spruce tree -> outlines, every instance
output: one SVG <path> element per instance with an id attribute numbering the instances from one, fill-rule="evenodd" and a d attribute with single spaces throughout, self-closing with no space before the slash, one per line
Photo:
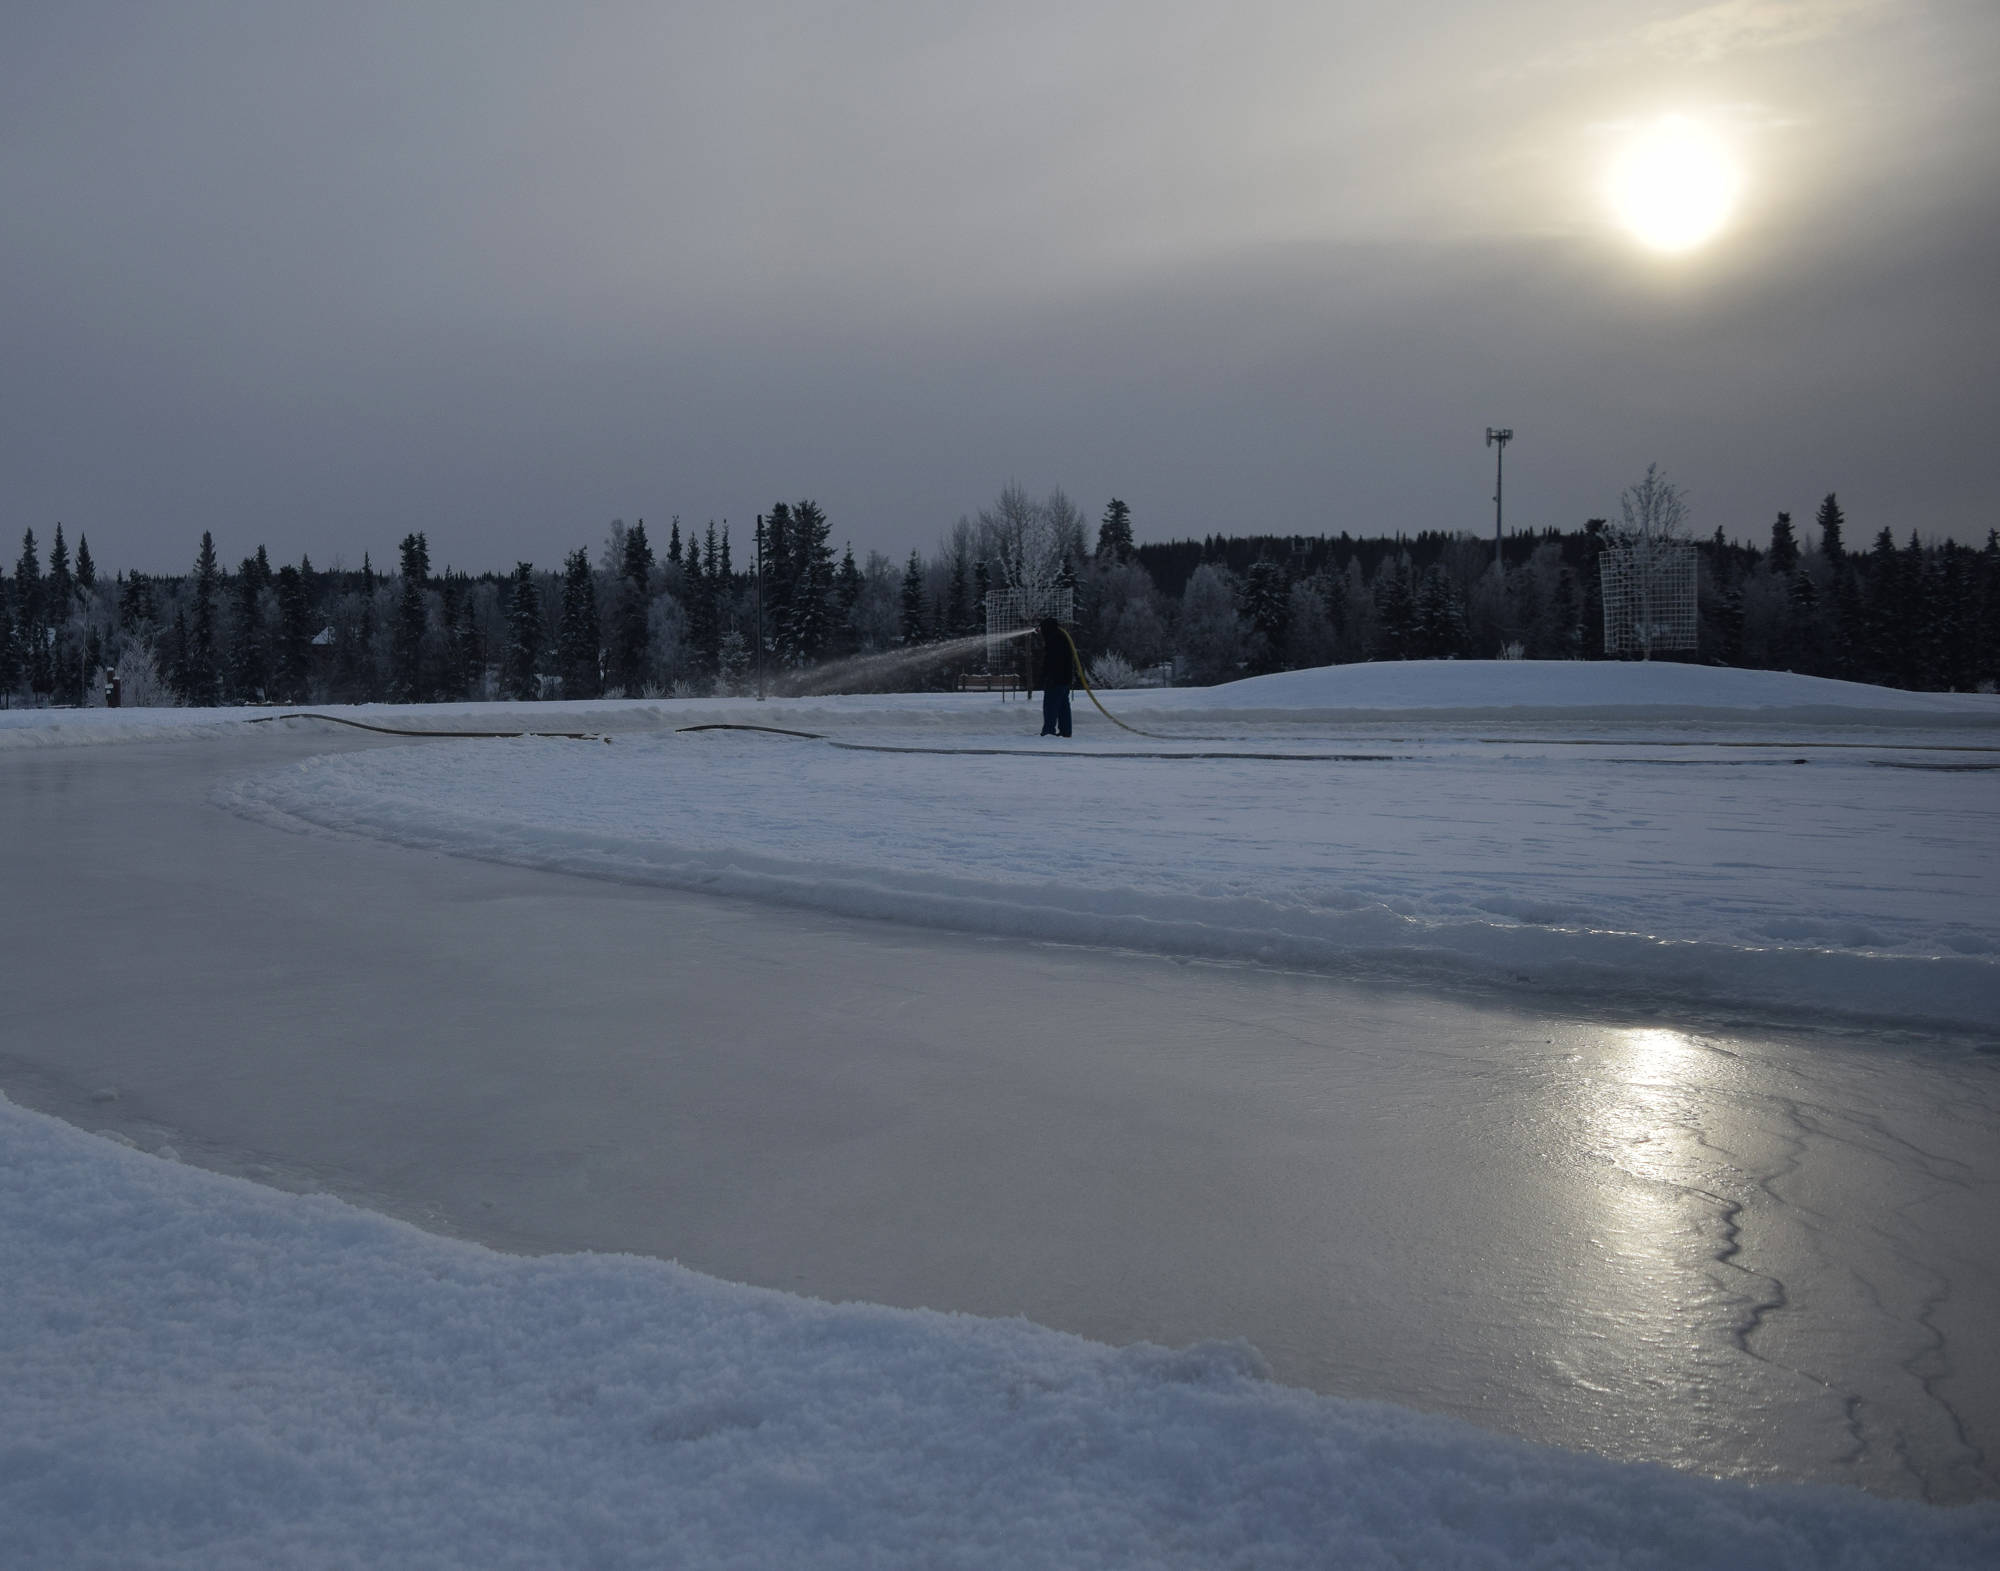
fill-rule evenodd
<path id="1" fill-rule="evenodd" d="M 89 550 L 86 536 L 80 534 L 76 558 L 75 576 L 78 589 L 86 594 L 94 590 L 96 583 L 96 574 L 94 564 Z"/>
<path id="2" fill-rule="evenodd" d="M 1464 605 L 1441 565 L 1433 563 L 1425 572 L 1417 593 L 1414 649 L 1419 658 L 1459 658 L 1465 653 L 1468 634 Z"/>
<path id="3" fill-rule="evenodd" d="M 20 648 L 10 601 L 12 597 L 9 592 L 4 571 L 0 571 L 0 708 L 11 707 L 11 697 L 19 684 L 21 672 Z"/>
<path id="4" fill-rule="evenodd" d="M 1414 657 L 1416 642 L 1417 607 L 1406 564 L 1399 559 L 1386 562 L 1378 572 L 1374 587 L 1374 601 L 1378 631 L 1375 655 L 1379 659 L 1402 660 Z"/>
<path id="5" fill-rule="evenodd" d="M 187 629 L 184 674 L 184 690 L 189 704 L 200 707 L 218 704 L 220 697 L 220 668 L 218 654 L 217 602 L 222 582 L 211 532 L 204 530 L 195 565 L 193 618 Z"/>
<path id="6" fill-rule="evenodd" d="M 638 697 L 645 679 L 649 650 L 650 586 L 654 560 L 642 519 L 625 535 L 619 566 L 619 582 L 611 646 L 611 679 L 629 697 Z"/>
<path id="7" fill-rule="evenodd" d="M 558 675 L 564 699 L 593 698 L 601 693 L 600 632 L 595 586 L 587 551 L 580 548 L 567 556 L 557 642 Z"/>
<path id="8" fill-rule="evenodd" d="M 80 653 L 70 625 L 79 599 L 61 523 L 56 524 L 49 556 L 49 566 L 42 593 L 42 639 L 45 643 L 48 672 L 47 692 L 54 703 L 78 706 L 82 705 L 84 680 L 79 674 Z"/>
<path id="9" fill-rule="evenodd" d="M 31 696 L 38 699 L 47 695 L 53 686 L 45 618 L 43 614 L 44 589 L 37 544 L 31 527 L 24 531 L 23 544 L 15 575 L 15 636 L 20 652 L 18 682 L 24 682 Z"/>
<path id="10" fill-rule="evenodd" d="M 1844 516 L 1837 502 L 1835 493 L 1829 492 L 1822 501 L 1816 516 L 1816 523 L 1820 531 L 1820 552 L 1830 565 L 1838 566 L 1844 558 L 1843 530 Z"/>
<path id="11" fill-rule="evenodd" d="M 924 584 L 922 563 L 918 551 L 912 550 L 907 563 L 901 590 L 900 638 L 905 646 L 914 646 L 924 642 Z"/>
<path id="12" fill-rule="evenodd" d="M 422 646 L 427 617 L 426 592 L 430 569 L 426 538 L 421 532 L 406 535 L 400 545 L 401 585 L 392 637 L 391 658 L 391 692 L 401 702 L 419 702 L 428 696 L 423 673 Z"/>
<path id="13" fill-rule="evenodd" d="M 832 628 L 833 559 L 828 540 L 830 526 L 823 511 L 810 499 L 798 501 L 791 510 L 789 552 L 794 577 L 786 617 L 792 661 L 802 666 L 825 658 Z"/>
<path id="14" fill-rule="evenodd" d="M 124 576 L 118 597 L 119 613 L 119 625 L 122 630 L 150 638 L 152 626 L 156 615 L 156 604 L 151 580 L 143 573 L 135 570 Z"/>
<path id="15" fill-rule="evenodd" d="M 1795 568 L 1789 583 L 1787 613 L 1782 635 L 1781 659 L 1788 670 L 1807 675 L 1826 675 L 1830 642 L 1817 587 L 1810 573 L 1801 565 Z"/>
<path id="16" fill-rule="evenodd" d="M 274 666 L 276 693 L 283 703 L 300 704 L 308 701 L 313 631 L 304 576 L 299 568 L 287 564 L 276 573 L 276 590 L 279 618 Z"/>
<path id="17" fill-rule="evenodd" d="M 1844 557 L 1834 582 L 1830 657 L 1832 674 L 1844 679 L 1857 680 L 1865 678 L 1867 663 L 1867 623 L 1859 572 L 1852 557 Z"/>
<path id="18" fill-rule="evenodd" d="M 1097 560 L 1104 564 L 1121 563 L 1131 560 L 1134 550 L 1130 507 L 1123 501 L 1114 497 L 1109 502 L 1101 520 L 1095 554 Z"/>
<path id="19" fill-rule="evenodd" d="M 1289 587 L 1281 567 L 1265 556 L 1251 564 L 1245 575 L 1242 596 L 1242 610 L 1249 629 L 1249 670 L 1253 675 L 1278 669 L 1285 648 L 1290 609 Z"/>
<path id="20" fill-rule="evenodd" d="M 190 638 L 184 611 L 176 605 L 173 622 L 168 635 L 167 666 L 169 681 L 175 694 L 183 704 L 191 703 L 194 684 L 189 655 Z"/>
<path id="21" fill-rule="evenodd" d="M 1772 527 L 1768 563 L 1773 576 L 1785 577 L 1791 574 L 1798 564 L 1799 552 L 1789 512 L 1780 511 Z"/>
<path id="22" fill-rule="evenodd" d="M 74 689 L 75 696 L 74 701 L 80 706 L 86 702 L 85 692 L 97 679 L 97 674 L 104 666 L 104 648 L 101 635 L 97 627 L 93 625 L 88 629 L 77 671 L 77 678 Z"/>
<path id="23" fill-rule="evenodd" d="M 68 619 L 76 598 L 76 587 L 62 526 L 59 521 L 55 526 L 44 590 L 44 622 L 50 628 L 60 630 Z"/>
<path id="24" fill-rule="evenodd" d="M 699 545 L 691 531 L 683 560 L 684 607 L 687 618 L 687 642 L 699 676 L 713 675 L 713 650 L 720 633 L 715 624 L 715 602 L 703 564 Z"/>
<path id="25" fill-rule="evenodd" d="M 1980 555 L 1982 581 L 1978 654 L 1980 682 L 2000 686 L 2000 530 L 1989 529 L 1988 539 Z"/>
<path id="26" fill-rule="evenodd" d="M 542 644 L 542 620 L 539 600 L 530 562 L 518 562 L 511 579 L 508 607 L 509 642 L 506 665 L 507 688 L 510 698 L 524 701 L 537 698 L 539 687 L 537 669 Z"/>
<path id="27" fill-rule="evenodd" d="M 442 678 L 444 698 L 452 702 L 475 695 L 475 676 L 480 674 L 483 666 L 481 633 L 475 611 L 475 589 L 469 574 L 447 571 L 442 582 L 441 598 L 446 588 L 452 592 L 442 611 L 445 658 L 445 670 Z"/>
<path id="28" fill-rule="evenodd" d="M 946 597 L 941 620 L 940 633 L 953 638 L 966 636 L 969 632 L 968 587 L 965 558 L 955 551 L 951 563 Z"/>
<path id="29" fill-rule="evenodd" d="M 257 558 L 245 558 L 236 577 L 228 675 L 230 695 L 234 702 L 249 703 L 266 698 L 270 682 L 270 661 L 261 600 L 261 578 L 269 571 L 267 558 L 260 567 Z"/>
<path id="30" fill-rule="evenodd" d="M 845 547 L 837 578 L 835 603 L 840 633 L 839 642 L 843 650 L 851 650 L 855 641 L 854 617 L 864 586 L 864 579 L 854 557 L 850 542 Z"/>

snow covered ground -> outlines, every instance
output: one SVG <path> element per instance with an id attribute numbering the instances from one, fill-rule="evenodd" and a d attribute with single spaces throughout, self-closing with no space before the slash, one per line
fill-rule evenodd
<path id="1" fill-rule="evenodd" d="M 619 1255 L 510 1258 L 315 1197 L 288 1195 L 136 1152 L 0 1101 L 0 1565 L 17 1566 L 872 1564 L 1571 1566 L 1988 1566 L 2000 1561 L 2000 1505 L 1942 1511 L 1831 1488 L 1750 1487 L 1519 1444 L 1451 1421 L 1269 1385 L 1244 1348 L 1108 1348 L 1021 1323 L 811 1301 Z M 1116 712 L 1169 742 L 1117 732 L 1080 701 L 1076 740 L 1039 744 L 1029 708 L 959 697 L 351 711 L 372 723 L 607 730 L 615 745 L 507 740 L 374 748 L 255 769 L 220 798 L 253 818 L 636 882 L 727 890 L 836 912 L 1312 969 L 1392 969 L 1530 988 L 1992 1028 L 1996 955 L 1990 774 L 2000 715 L 1993 698 L 1893 694 L 1781 676 L 1676 668 L 1462 665 L 1293 673 L 1207 692 L 1104 695 Z M 1624 1164 L 1625 1220 L 1606 1215 L 1607 1279 L 1683 1242 L 1666 1194 L 1695 1195 L 1741 1165 L 1745 1199 L 1717 1203 L 1724 1258 L 1749 1236 L 1759 1189 L 1788 1192 L 1833 1283 L 1849 1268 L 1829 1242 L 1904 1142 L 1832 1108 L 1796 1059 L 1767 1170 L 1689 1107 L 1697 1063 L 1731 1056 L 1641 1030 L 1626 1047 L 1646 1062 L 1600 1088 L 1605 1162 Z M 0 714 L 0 750 L 199 734 L 247 739 L 245 712 Z M 1979 1294 L 1903 1265 L 1931 1349 L 1895 1357 L 1931 1393 L 1978 1350 L 1933 1329 Z M 1919 1154 L 1917 1189 L 1977 1209 L 1977 1165 Z M 698 721 L 790 725 L 887 753 L 742 732 L 671 733 Z M 1666 1355 L 1693 1303 L 1666 1303 L 1650 1355 Z M 1865 1230 L 1893 1249 L 1905 1178 Z M 1789 1194 L 1808 1148 L 1833 1159 L 1811 1191 Z M 1716 1104 L 1762 1097 L 1748 1063 Z M 51 935 L 50 955 L 89 944 L 82 931 Z M 1494 1060 L 1489 1100 L 1514 1071 Z"/>
<path id="2" fill-rule="evenodd" d="M 6 1431 L 0 1437 L 0 1560 L 15 1571 L 58 1566 L 141 1568 L 788 1566 L 1242 1566 L 1527 1567 L 1990 1568 L 2000 1556 L 2000 1506 L 1946 1512 L 1825 1487 L 1750 1488 L 1502 1441 L 1463 1424 L 1270 1386 L 1242 1347 L 1108 1349 L 1026 1324 L 824 1303 L 716 1282 L 665 1263 L 604 1254 L 526 1260 L 440 1239 L 328 1199 L 289 1196 L 145 1156 L 0 1101 L 0 1347 Z"/>
<path id="3" fill-rule="evenodd" d="M 328 757 L 244 782 L 227 799 L 238 811 L 494 860 L 956 928 L 1314 969 L 1442 973 L 1520 989 L 1979 1027 L 2000 1018 L 2000 818 L 1991 810 L 2000 769 L 2000 698 L 1910 694 L 1773 673 L 1672 666 L 1478 662 L 1345 667 L 1264 677 L 1218 689 L 1106 694 L 1106 706 L 1153 737 L 1119 730 L 1078 697 L 1077 735 L 1066 745 L 1038 740 L 1032 706 L 968 697 L 824 700 L 585 710 L 563 723 L 754 724 L 819 731 L 830 743 L 728 730 L 631 732 L 610 748 L 528 739 Z"/>

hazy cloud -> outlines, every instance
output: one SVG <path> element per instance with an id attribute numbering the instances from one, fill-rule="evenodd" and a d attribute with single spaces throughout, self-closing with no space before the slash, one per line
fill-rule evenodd
<path id="1" fill-rule="evenodd" d="M 1659 54 L 1707 63 L 1743 51 L 1799 46 L 1889 19 L 1902 0 L 1724 0 L 1648 26 L 1642 35 L 1646 46 Z"/>
<path id="2" fill-rule="evenodd" d="M 0 17 L 0 289 L 1 472 L 14 529 L 63 519 L 108 564 L 179 567 L 206 526 L 233 552 L 383 554 L 406 528 L 426 528 L 440 560 L 478 567 L 552 558 L 622 516 L 745 519 L 778 496 L 818 495 L 859 548 L 925 545 L 1007 480 L 1132 501 L 1142 535 L 1276 527 L 1482 527 L 1485 423 L 1514 424 L 1509 493 L 1524 522 L 1575 523 L 1657 457 L 1733 530 L 1837 487 L 1922 528 L 1983 531 L 1977 421 L 1997 405 L 1990 242 L 2000 222 L 1996 7 L 1735 3 L 1689 10 L 1585 0 L 1421 7 L 1160 3 L 603 5 L 599 7 L 23 3 Z M 1726 130 L 1746 170 L 1743 211 L 1710 252 L 1667 266 L 1611 229 L 1598 186 L 1619 127 L 1696 111 Z"/>

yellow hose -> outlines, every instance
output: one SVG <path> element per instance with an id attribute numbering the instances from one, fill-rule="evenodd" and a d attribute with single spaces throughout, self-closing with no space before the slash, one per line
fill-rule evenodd
<path id="1" fill-rule="evenodd" d="M 1156 740 L 1173 741 L 1185 739 L 1142 730 L 1121 720 L 1104 707 L 1085 677 L 1079 652 L 1073 638 L 1067 628 L 1058 623 L 1057 625 L 1070 649 L 1075 677 L 1100 713 L 1114 724 L 1131 733 Z"/>

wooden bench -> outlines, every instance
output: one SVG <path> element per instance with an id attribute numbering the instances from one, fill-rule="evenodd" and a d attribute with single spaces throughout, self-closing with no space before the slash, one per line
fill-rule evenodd
<path id="1" fill-rule="evenodd" d="M 957 689 L 962 692 L 999 692 L 1003 698 L 1009 693 L 1019 693 L 1024 691 L 1019 673 L 1011 671 L 997 672 L 961 672 L 957 680 Z"/>

